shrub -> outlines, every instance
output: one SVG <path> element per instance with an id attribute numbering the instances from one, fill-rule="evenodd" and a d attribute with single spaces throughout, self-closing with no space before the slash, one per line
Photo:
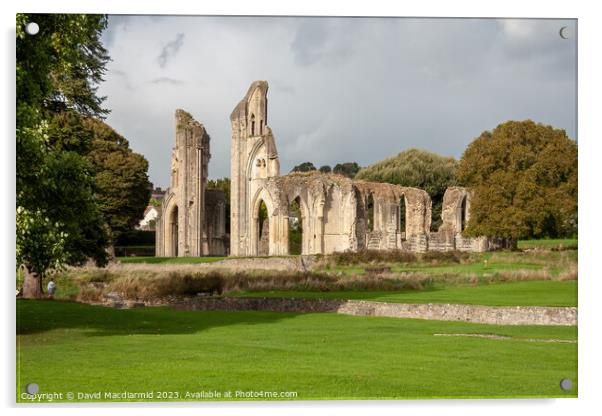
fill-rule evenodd
<path id="1" fill-rule="evenodd" d="M 208 293 L 211 295 L 216 294 L 221 295 L 223 291 L 223 278 L 219 275 L 215 273 L 204 274 L 198 273 L 182 273 L 172 272 L 165 279 L 156 279 L 156 289 L 157 297 L 174 296 L 194 296 L 200 293 Z"/>
<path id="2" fill-rule="evenodd" d="M 115 279 L 115 275 L 105 269 L 96 268 L 98 269 L 93 269 L 88 272 L 85 276 L 84 280 L 88 282 L 98 282 L 107 283 Z"/>
<path id="3" fill-rule="evenodd" d="M 108 291 L 114 291 L 119 293 L 126 299 L 148 300 L 159 299 L 169 297 L 178 297 L 195 296 L 200 293 L 218 294 L 222 294 L 223 290 L 223 280 L 221 276 L 212 273 L 208 274 L 183 272 L 172 272 L 164 276 L 147 278 L 138 276 L 129 276 L 117 279 L 110 284 L 107 288 Z"/>
<path id="4" fill-rule="evenodd" d="M 100 302 L 103 297 L 103 291 L 102 289 L 92 285 L 83 285 L 80 289 L 79 293 L 76 298 L 78 301 L 85 302 Z"/>

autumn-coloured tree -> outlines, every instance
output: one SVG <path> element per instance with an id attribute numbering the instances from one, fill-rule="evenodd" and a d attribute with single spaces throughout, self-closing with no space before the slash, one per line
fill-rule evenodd
<path id="1" fill-rule="evenodd" d="M 564 130 L 526 120 L 522 121 L 509 121 L 499 125 L 492 131 L 485 131 L 467 147 L 459 164 L 458 177 L 462 184 L 473 189 L 474 195 L 471 206 L 471 215 L 465 234 L 475 236 L 479 235 L 496 236 L 517 239 L 570 236 L 577 233 L 577 143 L 569 138 Z"/>

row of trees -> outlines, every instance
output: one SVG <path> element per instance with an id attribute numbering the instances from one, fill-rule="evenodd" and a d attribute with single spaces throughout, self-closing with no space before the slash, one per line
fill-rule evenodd
<path id="1" fill-rule="evenodd" d="M 317 169 L 312 162 L 304 162 L 292 168 L 291 172 L 305 172 L 318 171 L 322 173 L 333 173 L 342 175 L 347 177 L 353 179 L 362 168 L 355 162 L 348 162 L 336 164 L 334 168 L 331 168 L 330 165 L 324 165 Z"/>
<path id="2" fill-rule="evenodd" d="M 16 259 L 24 274 L 23 294 L 28 297 L 41 296 L 42 280 L 48 270 L 66 264 L 80 264 L 92 258 L 98 265 L 105 265 L 108 259 L 107 248 L 119 234 L 132 228 L 141 217 L 150 196 L 150 185 L 147 174 L 148 162 L 140 155 L 132 152 L 127 141 L 101 120 L 109 113 L 103 106 L 104 98 L 96 93 L 110 58 L 99 39 L 107 24 L 107 17 L 101 15 L 17 14 L 16 77 L 17 85 L 16 156 Z M 26 23 L 35 21 L 41 29 L 37 35 L 28 35 L 24 30 Z"/>

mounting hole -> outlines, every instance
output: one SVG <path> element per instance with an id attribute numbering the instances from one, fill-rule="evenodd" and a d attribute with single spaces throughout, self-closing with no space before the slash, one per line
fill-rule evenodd
<path id="1" fill-rule="evenodd" d="M 572 390 L 572 381 L 569 379 L 562 379 L 560 382 L 560 388 L 564 391 L 568 391 Z"/>
<path id="2" fill-rule="evenodd" d="M 26 385 L 26 392 L 29 394 L 33 395 L 38 393 L 39 391 L 39 387 L 37 383 L 30 383 Z"/>
<path id="3" fill-rule="evenodd" d="M 25 30 L 27 34 L 32 35 L 36 35 L 39 31 L 39 26 L 37 23 L 33 22 L 29 22 L 25 27 Z"/>

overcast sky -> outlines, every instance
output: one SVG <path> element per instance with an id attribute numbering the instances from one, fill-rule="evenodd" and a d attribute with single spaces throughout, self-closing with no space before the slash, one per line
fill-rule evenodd
<path id="1" fill-rule="evenodd" d="M 106 106 L 112 110 L 106 121 L 129 140 L 132 148 L 147 157 L 151 181 L 157 186 L 168 186 L 171 149 L 174 144 L 174 109 L 183 108 L 204 125 L 211 137 L 210 178 L 230 176 L 230 113 L 255 79 L 269 81 L 269 123 L 275 135 L 283 175 L 298 163 L 309 161 L 318 166 L 356 160 L 362 167 L 412 147 L 416 147 L 459 158 L 468 143 L 485 130 L 490 130 L 503 121 L 530 119 L 564 129 L 576 140 L 576 20 L 534 20 L 347 18 L 214 17 L 171 16 L 111 16 L 102 39 L 112 59 L 99 93 L 107 96 Z M 566 25 L 567 40 L 561 38 L 558 31 Z"/>

